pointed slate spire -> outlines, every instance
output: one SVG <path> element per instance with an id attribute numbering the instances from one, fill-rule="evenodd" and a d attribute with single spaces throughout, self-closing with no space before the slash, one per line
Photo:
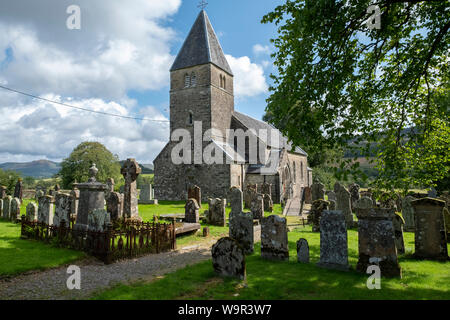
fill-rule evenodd
<path id="1" fill-rule="evenodd" d="M 173 71 L 198 65 L 209 63 L 213 64 L 230 74 L 233 75 L 213 28 L 205 11 L 203 9 L 199 14 L 175 61 L 170 71 Z"/>

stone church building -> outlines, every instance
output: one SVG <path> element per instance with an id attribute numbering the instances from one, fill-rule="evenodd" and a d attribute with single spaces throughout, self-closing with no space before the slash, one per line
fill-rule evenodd
<path id="1" fill-rule="evenodd" d="M 275 202 L 299 197 L 303 187 L 312 185 L 312 173 L 307 164 L 307 154 L 300 148 L 293 148 L 277 129 L 268 124 L 236 111 L 234 107 L 233 74 L 206 13 L 203 9 L 199 14 L 170 71 L 170 130 L 172 138 L 154 160 L 154 180 L 155 198 L 162 200 L 186 200 L 188 185 L 198 185 L 201 189 L 203 202 L 209 197 L 225 198 L 231 186 L 237 186 L 243 190 L 247 184 L 260 184 L 266 182 L 272 184 L 272 197 Z M 178 129 L 188 130 L 191 138 L 190 145 L 191 158 L 188 163 L 175 164 L 173 160 L 173 152 L 184 157 L 184 150 L 180 153 L 177 146 L 181 140 L 173 141 L 173 132 Z M 206 148 L 212 148 L 212 156 L 218 156 L 223 159 L 222 163 L 207 164 L 200 158 Z M 238 138 L 226 133 L 238 129 L 245 133 L 244 147 L 238 142 Z M 252 153 L 255 148 L 258 156 L 255 162 Z M 195 128 L 201 123 L 201 131 Z M 196 140 L 200 133 L 200 140 Z"/>

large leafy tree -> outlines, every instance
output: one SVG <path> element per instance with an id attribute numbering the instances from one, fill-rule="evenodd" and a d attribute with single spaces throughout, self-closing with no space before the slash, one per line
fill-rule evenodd
<path id="1" fill-rule="evenodd" d="M 20 174 L 14 171 L 9 170 L 3 171 L 5 170 L 0 169 L 0 185 L 7 187 L 7 191 L 9 195 L 13 195 L 14 193 L 15 186 L 18 180 L 21 176 Z"/>
<path id="2" fill-rule="evenodd" d="M 278 27 L 278 37 L 272 41 L 277 51 L 273 55 L 277 72 L 271 76 L 275 84 L 270 88 L 272 93 L 268 100 L 267 118 L 290 138 L 295 145 L 301 145 L 311 152 L 320 152 L 338 147 L 355 149 L 353 153 L 369 157 L 375 155 L 375 161 L 380 173 L 374 185 L 380 188 L 400 188 L 405 190 L 412 185 L 430 186 L 444 179 L 450 170 L 449 81 L 450 6 L 448 1 L 394 0 L 288 0 L 263 17 L 262 23 L 275 23 Z M 363 175 L 354 159 L 336 159 L 339 164 L 336 171 Z M 381 13 L 379 30 L 372 23 L 374 12 L 367 9 L 375 4 Z"/>
<path id="3" fill-rule="evenodd" d="M 120 166 L 118 156 L 113 154 L 103 145 L 97 142 L 83 142 L 74 149 L 68 158 L 63 160 L 59 174 L 62 180 L 63 187 L 70 189 L 75 181 L 79 182 L 87 182 L 89 178 L 89 169 L 94 162 L 99 171 L 96 177 L 98 181 L 105 182 L 109 178 L 113 178 L 117 184 L 122 178 L 120 174 Z"/>

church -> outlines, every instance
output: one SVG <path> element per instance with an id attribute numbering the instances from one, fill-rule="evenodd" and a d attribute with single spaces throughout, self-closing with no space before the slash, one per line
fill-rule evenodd
<path id="1" fill-rule="evenodd" d="M 187 196 L 187 189 L 191 184 L 201 187 L 202 201 L 212 198 L 225 198 L 231 186 L 236 186 L 244 191 L 246 185 L 268 183 L 272 184 L 272 198 L 274 203 L 300 197 L 302 188 L 312 185 L 312 171 L 308 167 L 307 154 L 299 147 L 293 148 L 286 138 L 273 126 L 236 111 L 234 105 L 233 72 L 230 67 L 206 12 L 201 10 L 170 70 L 170 127 L 171 139 L 154 160 L 154 180 L 155 198 L 162 200 L 185 200 Z M 224 161 L 212 163 L 206 163 L 194 155 L 188 162 L 175 163 L 173 154 L 182 155 L 186 150 L 180 152 L 175 133 L 180 131 L 189 133 L 193 140 L 189 142 L 188 154 L 201 154 L 209 148 L 215 158 L 219 155 Z M 200 137 L 200 143 L 196 143 L 196 137 Z"/>

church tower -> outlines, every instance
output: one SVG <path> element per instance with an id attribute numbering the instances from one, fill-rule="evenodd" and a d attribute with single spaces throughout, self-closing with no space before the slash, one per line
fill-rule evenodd
<path id="1" fill-rule="evenodd" d="M 190 130 L 193 138 L 194 122 L 201 121 L 203 133 L 210 128 L 218 129 L 220 133 L 213 135 L 212 139 L 224 141 L 226 129 L 230 129 L 232 117 L 234 110 L 233 73 L 227 61 L 213 28 L 205 11 L 203 9 L 199 14 L 187 37 L 170 70 L 171 85 L 170 83 L 170 132 L 181 128 Z"/>

